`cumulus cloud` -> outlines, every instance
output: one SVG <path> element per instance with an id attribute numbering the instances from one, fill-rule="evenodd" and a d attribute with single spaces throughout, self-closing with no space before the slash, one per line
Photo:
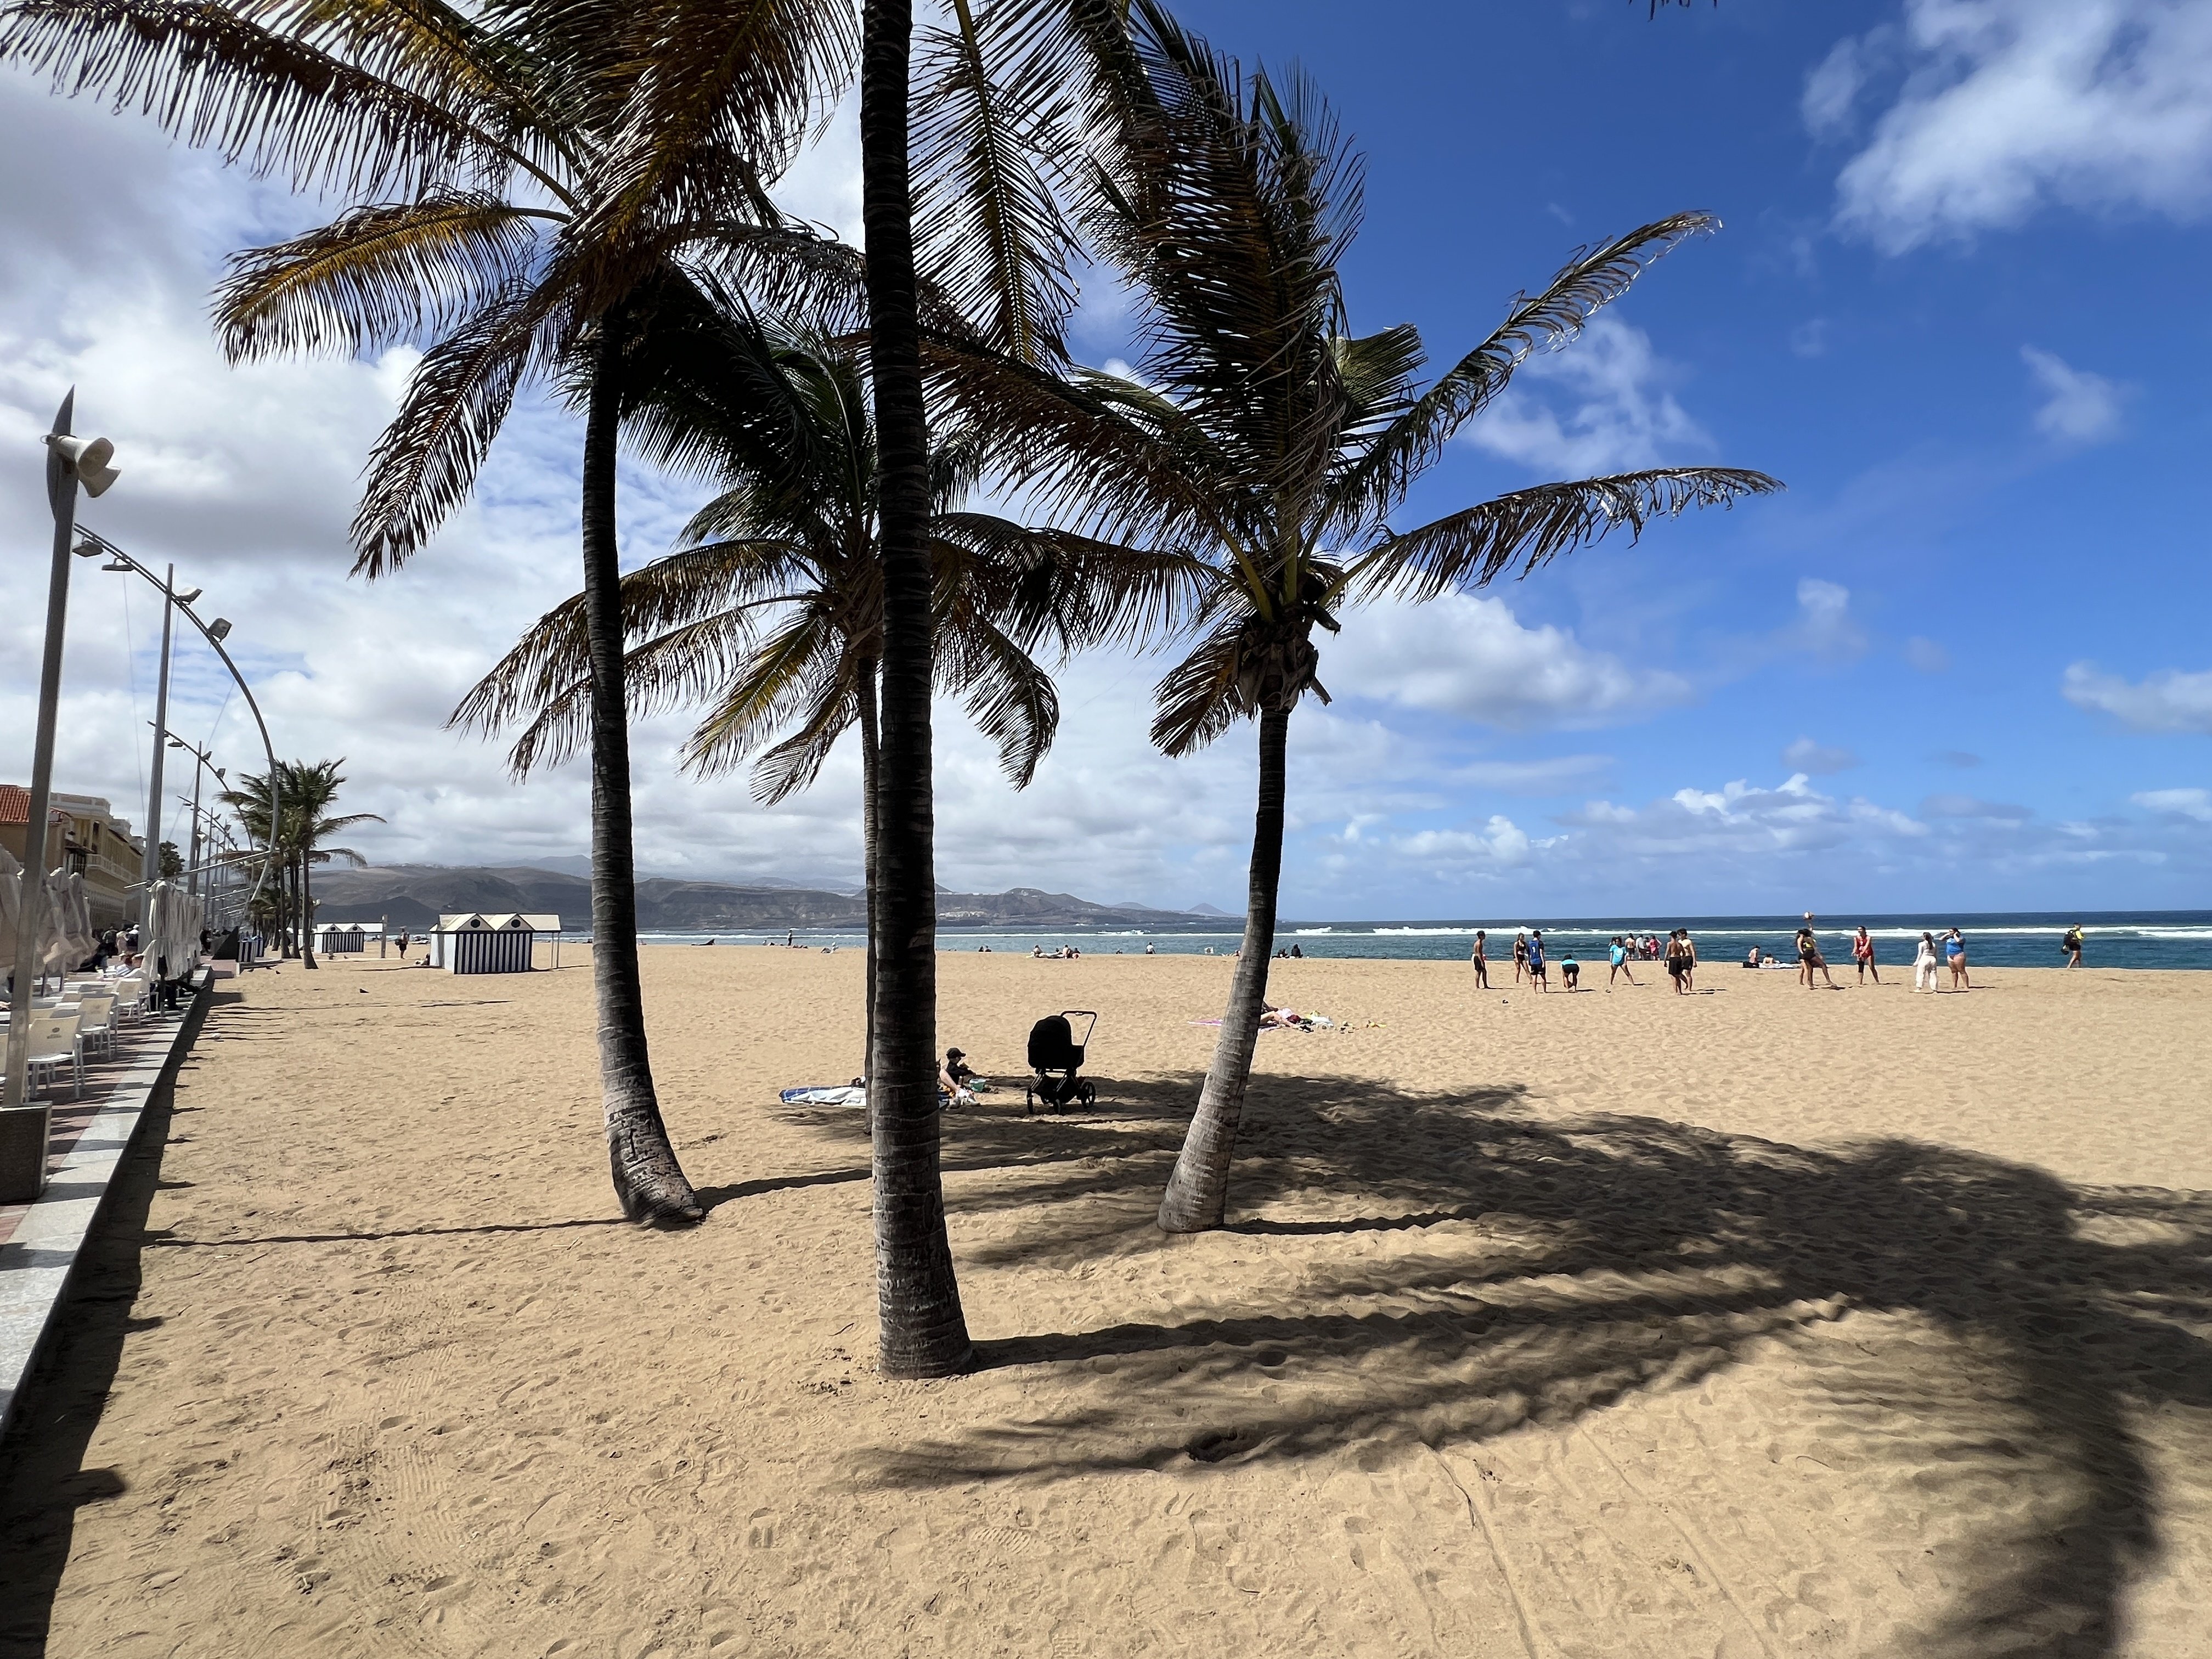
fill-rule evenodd
<path id="1" fill-rule="evenodd" d="M 2185 787 L 2140 792 L 2130 796 L 2131 803 L 2158 813 L 2185 818 L 2201 823 L 2212 823 L 2212 792 L 2201 787 Z"/>
<path id="2" fill-rule="evenodd" d="M 1798 617 L 1790 633 L 1790 643 L 1824 660 L 1840 661 L 1858 656 L 1867 649 L 1867 639 L 1851 611 L 1850 591 L 1843 586 L 1820 578 L 1802 578 L 1796 587 Z"/>
<path id="3" fill-rule="evenodd" d="M 1348 693 L 1508 729 L 1587 727 L 1638 719 L 1688 700 L 1691 688 L 1680 677 L 1665 672 L 1635 668 L 1613 655 L 1585 647 L 1568 631 L 1549 624 L 1530 629 L 1519 623 L 1504 600 L 1488 596 L 1451 595 L 1423 606 L 1394 606 L 1358 615 L 1347 623 L 1340 643 L 1325 647 L 1322 676 L 1334 693 Z"/>
<path id="4" fill-rule="evenodd" d="M 1713 449 L 1713 440 L 1681 407 L 1668 388 L 1679 372 L 1656 355 L 1648 336 L 1611 314 L 1601 313 L 1563 350 L 1534 356 L 1522 366 L 1510 388 L 1463 429 L 1468 441 L 1493 454 L 1548 476 L 1571 477 L 1650 467 Z"/>
<path id="5" fill-rule="evenodd" d="M 2048 204 L 2091 210 L 2138 210 L 2192 222 L 2212 205 L 2212 106 L 2203 91 L 2212 80 L 2212 9 L 2182 0 L 1906 0 L 1902 33 L 1893 41 L 1875 33 L 1841 43 L 1808 80 L 1802 109 L 1816 137 L 1846 131 L 1869 82 L 1893 56 L 1902 72 L 1890 104 L 1838 176 L 1838 222 L 1889 252 L 2019 224 Z"/>
<path id="6" fill-rule="evenodd" d="M 1813 775 L 1829 775 L 1855 768 L 1860 763 L 1858 755 L 1846 748 L 1822 745 L 1808 737 L 1801 737 L 1782 751 L 1784 763 L 1795 770 Z"/>
<path id="7" fill-rule="evenodd" d="M 2066 669 L 2061 690 L 2067 699 L 2078 707 L 2112 716 L 2128 726 L 2139 731 L 2212 732 L 2212 671 L 2192 672 L 2161 671 L 2136 684 L 2100 672 L 2092 662 L 2076 662 Z"/>
<path id="8" fill-rule="evenodd" d="M 2033 417 L 2036 429 L 2045 436 L 2064 442 L 2081 444 L 2096 443 L 2115 436 L 2120 426 L 2124 391 L 2116 382 L 2090 372 L 2074 368 L 2055 355 L 2025 344 L 2021 352 L 2037 388 L 2045 397 Z"/>

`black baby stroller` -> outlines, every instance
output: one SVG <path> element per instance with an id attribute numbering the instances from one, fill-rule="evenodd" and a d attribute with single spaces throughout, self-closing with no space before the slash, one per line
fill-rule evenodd
<path id="1" fill-rule="evenodd" d="M 1054 1110 L 1065 1110 L 1070 1104 L 1086 1105 L 1095 1103 L 1096 1091 L 1091 1083 L 1079 1076 L 1087 1045 L 1098 1018 L 1093 1011 L 1066 1011 L 1039 1019 L 1033 1027 L 1028 1039 L 1027 1059 L 1034 1075 L 1025 1091 L 1025 1115 L 1039 1099 Z M 1087 1020 L 1083 1042 L 1075 1042 L 1071 1022 L 1079 1018 Z"/>

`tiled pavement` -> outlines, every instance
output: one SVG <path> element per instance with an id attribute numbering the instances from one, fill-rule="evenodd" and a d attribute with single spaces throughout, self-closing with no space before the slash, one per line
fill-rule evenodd
<path id="1" fill-rule="evenodd" d="M 66 1290 L 71 1271 L 103 1203 L 112 1178 L 130 1147 L 143 1111 L 173 1059 L 184 1049 L 209 996 L 211 975 L 204 970 L 199 994 L 175 1014 L 155 1016 L 120 1031 L 114 1056 L 88 1064 L 82 1099 L 69 1099 L 64 1088 L 53 1099 L 46 1192 L 35 1202 L 0 1206 L 0 1431 L 5 1431 L 22 1382 Z"/>

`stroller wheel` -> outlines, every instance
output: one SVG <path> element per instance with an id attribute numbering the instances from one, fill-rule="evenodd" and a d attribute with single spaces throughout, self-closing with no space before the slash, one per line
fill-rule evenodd
<path id="1" fill-rule="evenodd" d="M 1078 1103 L 1085 1107 L 1095 1105 L 1097 1097 L 1096 1090 L 1089 1081 L 1085 1080 L 1080 1085 L 1076 1097 Z"/>

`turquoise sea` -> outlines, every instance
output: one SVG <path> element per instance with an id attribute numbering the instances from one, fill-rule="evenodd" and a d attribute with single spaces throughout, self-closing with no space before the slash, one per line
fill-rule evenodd
<path id="1" fill-rule="evenodd" d="M 1996 966 L 2061 967 L 2060 939 L 2070 925 L 2085 929 L 2085 967 L 2212 969 L 2212 911 L 1864 914 L 1818 918 L 1815 928 L 1832 965 L 1848 966 L 1850 935 L 1863 923 L 1877 942 L 1878 962 L 1905 965 L 1921 932 L 1959 927 L 1968 943 L 1971 963 Z M 1316 957 L 1464 960 L 1478 928 L 1489 931 L 1492 959 L 1509 956 L 1515 931 L 1541 927 L 1556 955 L 1569 948 L 1593 960 L 1613 933 L 1664 934 L 1675 927 L 1688 927 L 1706 963 L 1741 961 L 1753 945 L 1790 957 L 1797 916 L 1612 916 L 1559 919 L 1525 915 L 1453 921 L 1286 921 L 1279 928 L 1277 944 Z M 1018 931 L 944 929 L 939 936 L 941 950 L 1029 953 L 1071 945 L 1087 953 L 1142 954 L 1149 942 L 1159 954 L 1232 954 L 1242 933 L 1226 919 L 1196 919 L 1168 930 L 1121 929 L 1110 926 Z M 785 939 L 778 933 L 654 933 L 641 936 L 646 943 L 757 946 Z M 858 932 L 799 931 L 799 943 L 815 947 L 856 948 L 864 942 Z"/>

